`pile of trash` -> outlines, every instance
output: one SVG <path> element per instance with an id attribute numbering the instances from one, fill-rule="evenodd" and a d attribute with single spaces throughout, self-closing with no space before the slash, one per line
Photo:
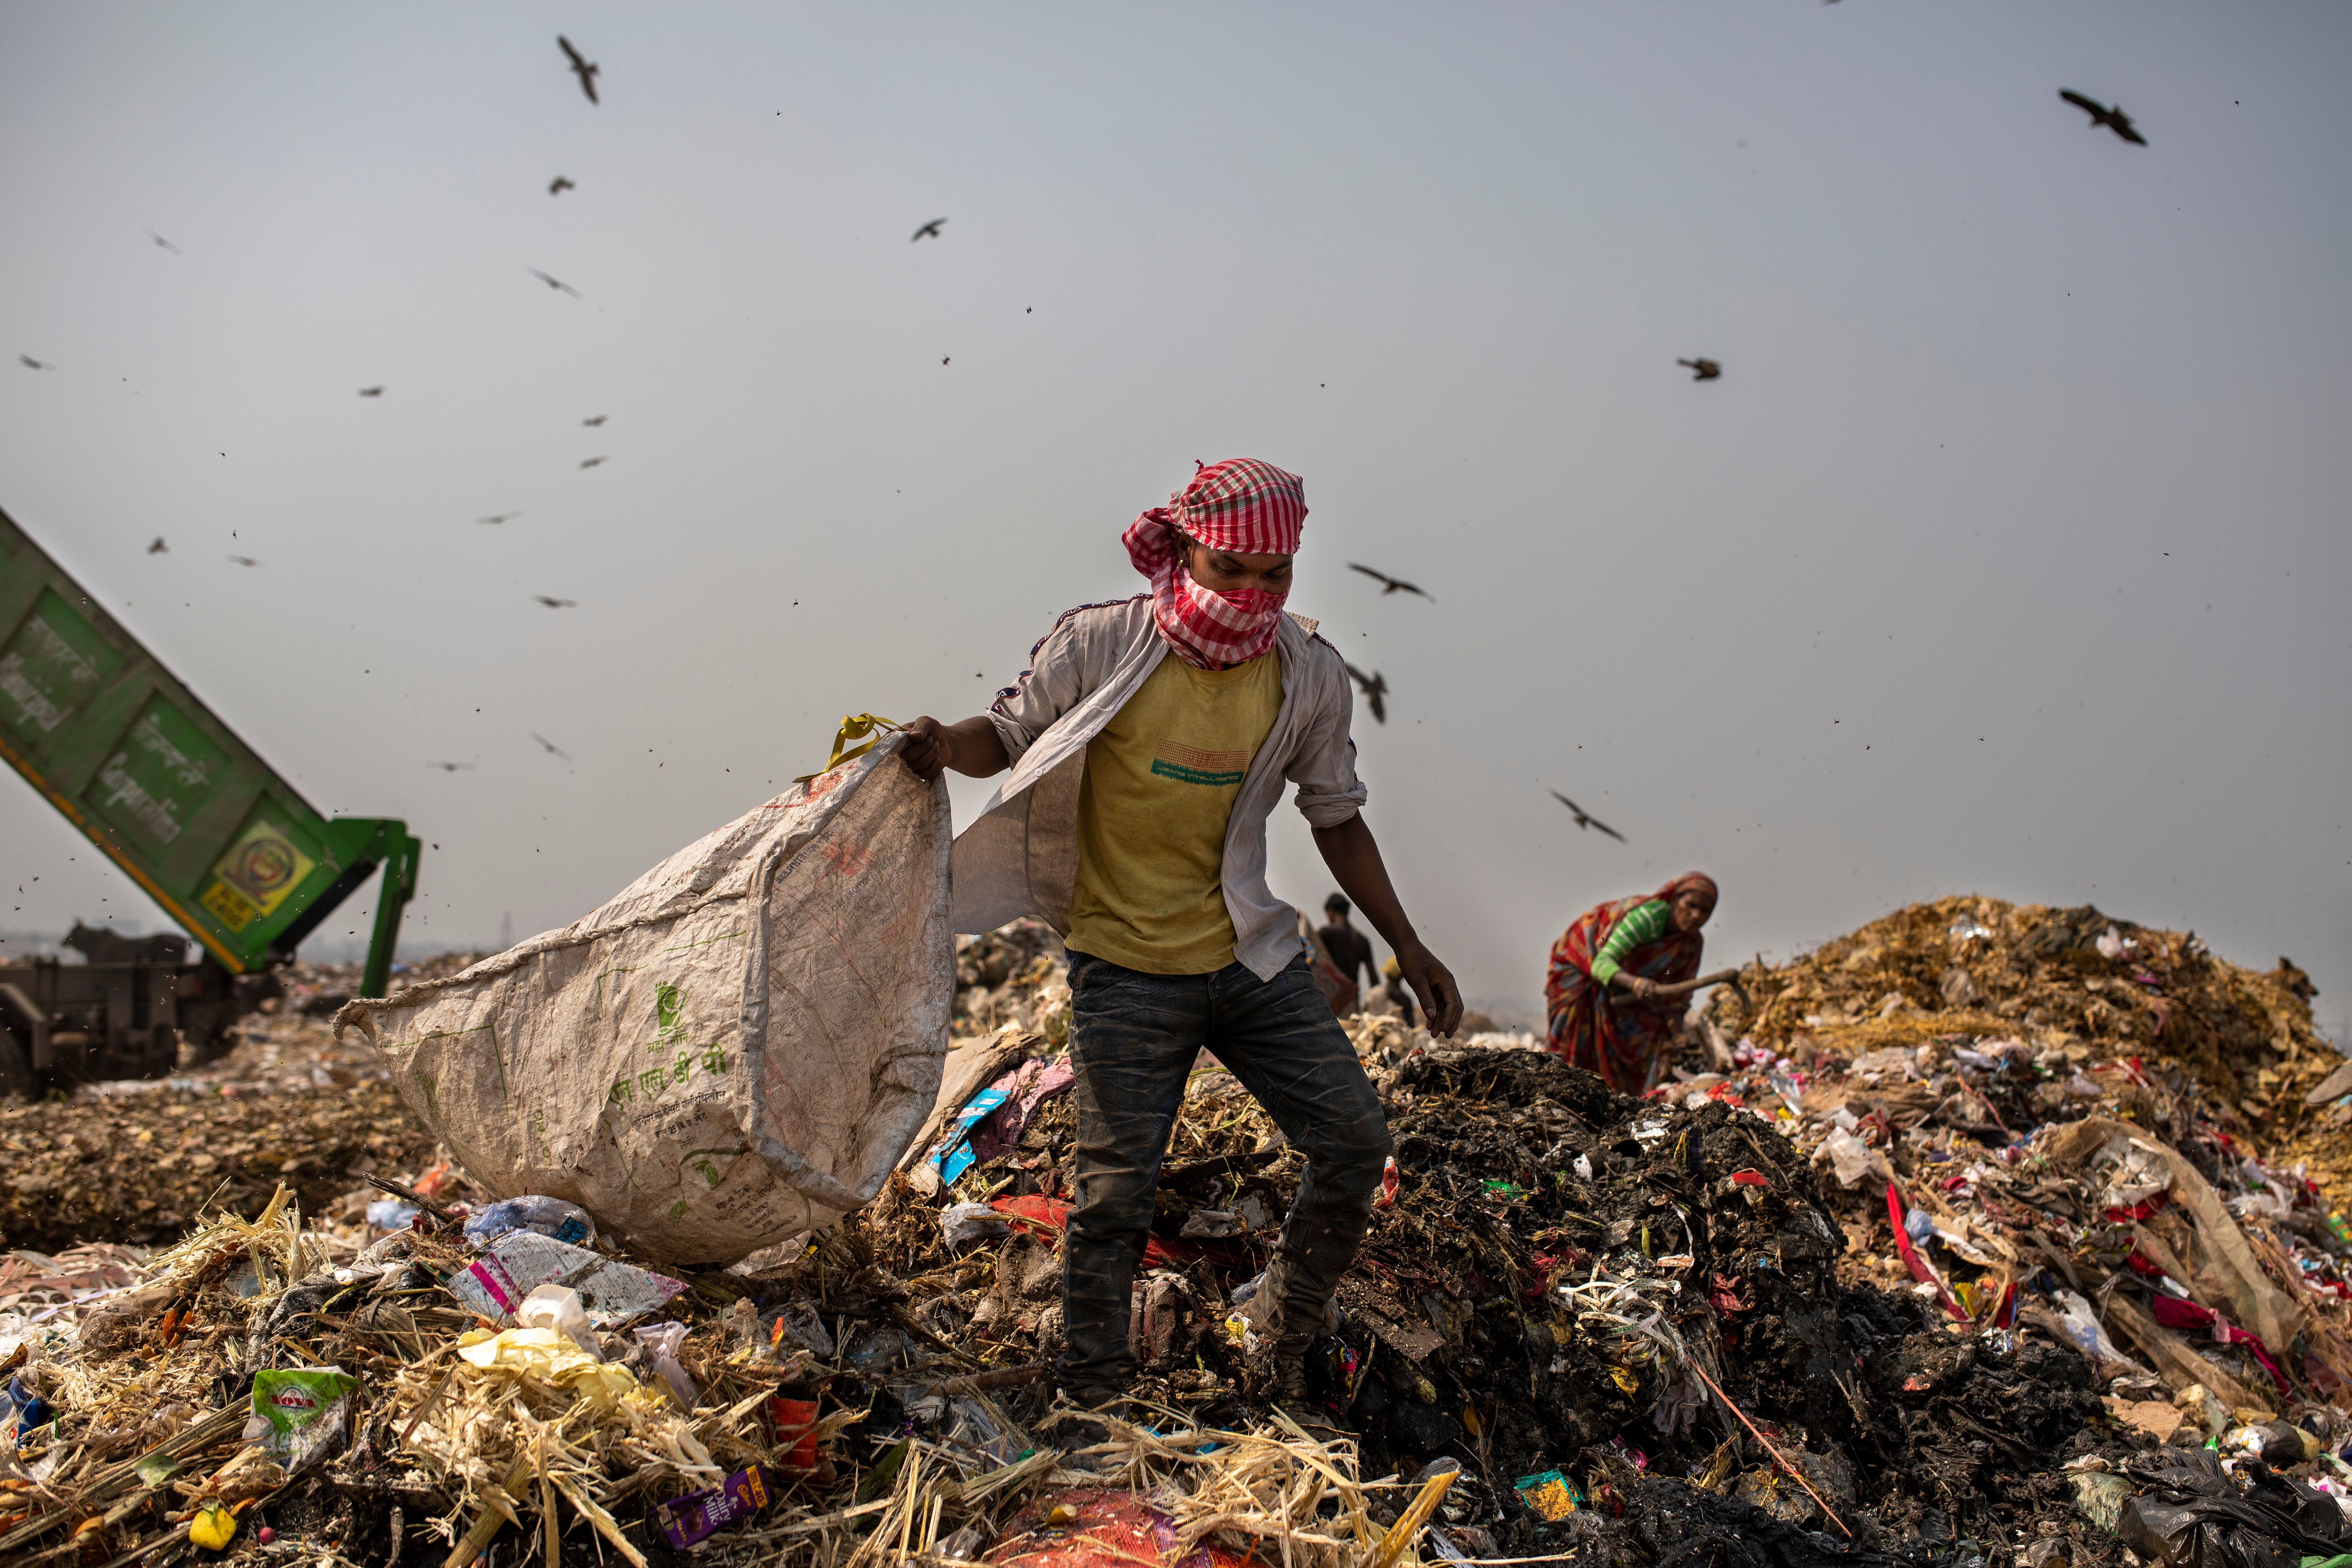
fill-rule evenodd
<path id="1" fill-rule="evenodd" d="M 1406 1564 L 1535 1560 L 1611 1564 L 2297 1564 L 2352 1552 L 2352 1272 L 2341 1187 L 2311 1151 L 2341 1150 L 2352 1075 L 2313 1030 L 2300 972 L 2235 969 L 2189 939 L 2095 916 L 1965 899 L 1901 911 L 1780 969 L 1757 964 L 1693 1013 L 1685 1057 L 1653 1094 L 1629 1098 L 1507 1035 L 1456 1047 L 1382 1014 L 1342 1020 L 1385 1102 L 1397 1146 L 1365 1242 L 1310 1360 L 1307 1405 L 1274 1408 L 1258 1292 L 1303 1161 L 1212 1055 L 1191 1076 L 1134 1292 L 1135 1407 L 1104 1442 L 1073 1452 L 1050 1393 L 1075 1142 L 1066 960 L 1050 931 L 1024 924 L 959 943 L 954 1037 L 930 1116 L 874 1203 L 725 1269 L 683 1268 L 618 1244 L 589 1212 L 547 1197 L 494 1202 L 451 1168 L 347 1189 L 321 1208 L 278 1191 L 256 1213 L 217 1213 L 168 1251 L 105 1247 L 0 1262 L 0 1554 L 61 1561 L 554 1561 L 925 1563 Z"/>
<path id="2" fill-rule="evenodd" d="M 301 963 L 274 973 L 272 993 L 232 1029 L 233 1047 L 216 1058 L 197 1061 L 184 1046 L 180 1068 L 166 1079 L 110 1081 L 81 1086 L 73 1096 L 0 1105 L 0 1245 L 51 1252 L 86 1243 L 149 1244 L 178 1238 L 209 1208 L 256 1214 L 283 1183 L 307 1212 L 316 1212 L 352 1189 L 354 1173 L 418 1171 L 433 1163 L 434 1137 L 402 1107 L 377 1052 L 333 1038 L 330 1020 L 358 989 L 362 966 Z M 393 991 L 465 967 L 481 955 L 452 952 L 403 966 L 391 982 Z"/>

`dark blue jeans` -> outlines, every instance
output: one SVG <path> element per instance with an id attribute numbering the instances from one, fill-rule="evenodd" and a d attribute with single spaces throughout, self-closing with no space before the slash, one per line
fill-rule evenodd
<path id="1" fill-rule="evenodd" d="M 1121 1393 L 1134 1370 L 1128 1338 L 1131 1284 L 1154 1216 L 1159 1172 L 1198 1051 L 1207 1047 L 1250 1091 L 1307 1163 L 1284 1226 L 1280 1260 L 1265 1284 L 1278 1310 L 1271 1324 L 1280 1339 L 1318 1331 L 1329 1296 L 1357 1253 L 1392 1141 L 1378 1097 L 1302 956 L 1267 983 L 1237 963 L 1209 974 L 1173 976 L 1138 973 L 1091 955 L 1072 954 L 1074 1099 L 1076 1115 L 1076 1202 L 1065 1239 L 1063 1300 L 1066 1345 L 1058 1367 L 1062 1385 L 1085 1404 Z"/>

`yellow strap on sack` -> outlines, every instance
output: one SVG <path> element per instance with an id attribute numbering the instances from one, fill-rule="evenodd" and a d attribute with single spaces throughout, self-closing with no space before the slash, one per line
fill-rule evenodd
<path id="1" fill-rule="evenodd" d="M 832 754 L 822 767 L 810 774 L 797 776 L 793 782 L 803 784 L 869 752 L 880 742 L 880 731 L 897 731 L 905 728 L 898 722 L 867 713 L 845 716 L 833 746 Z M 864 743 L 853 746 L 852 742 L 860 741 Z"/>

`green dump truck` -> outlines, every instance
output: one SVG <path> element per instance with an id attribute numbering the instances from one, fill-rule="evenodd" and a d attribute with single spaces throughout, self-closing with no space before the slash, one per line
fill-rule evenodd
<path id="1" fill-rule="evenodd" d="M 383 995 L 404 910 L 414 892 L 421 845 L 398 819 L 326 817 L 239 739 L 5 514 L 0 511 L 0 756 L 162 906 L 203 951 L 193 963 L 178 937 L 130 939 L 78 927 L 68 942 L 86 962 L 0 963 L 0 1093 L 30 1094 L 93 1079 L 159 1076 L 173 1069 L 183 1039 L 203 1058 L 227 1048 L 231 1024 L 276 989 L 271 973 L 320 922 L 381 868 L 382 888 L 361 994 Z"/>

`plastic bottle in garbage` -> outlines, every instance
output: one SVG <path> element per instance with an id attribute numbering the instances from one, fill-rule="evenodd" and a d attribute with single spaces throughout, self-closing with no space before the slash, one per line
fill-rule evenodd
<path id="1" fill-rule="evenodd" d="M 551 1328 L 559 1331 L 586 1352 L 599 1361 L 604 1360 L 600 1342 L 591 1326 L 580 1294 L 571 1288 L 545 1282 L 533 1289 L 515 1309 L 513 1315 L 518 1325 L 526 1328 Z"/>

